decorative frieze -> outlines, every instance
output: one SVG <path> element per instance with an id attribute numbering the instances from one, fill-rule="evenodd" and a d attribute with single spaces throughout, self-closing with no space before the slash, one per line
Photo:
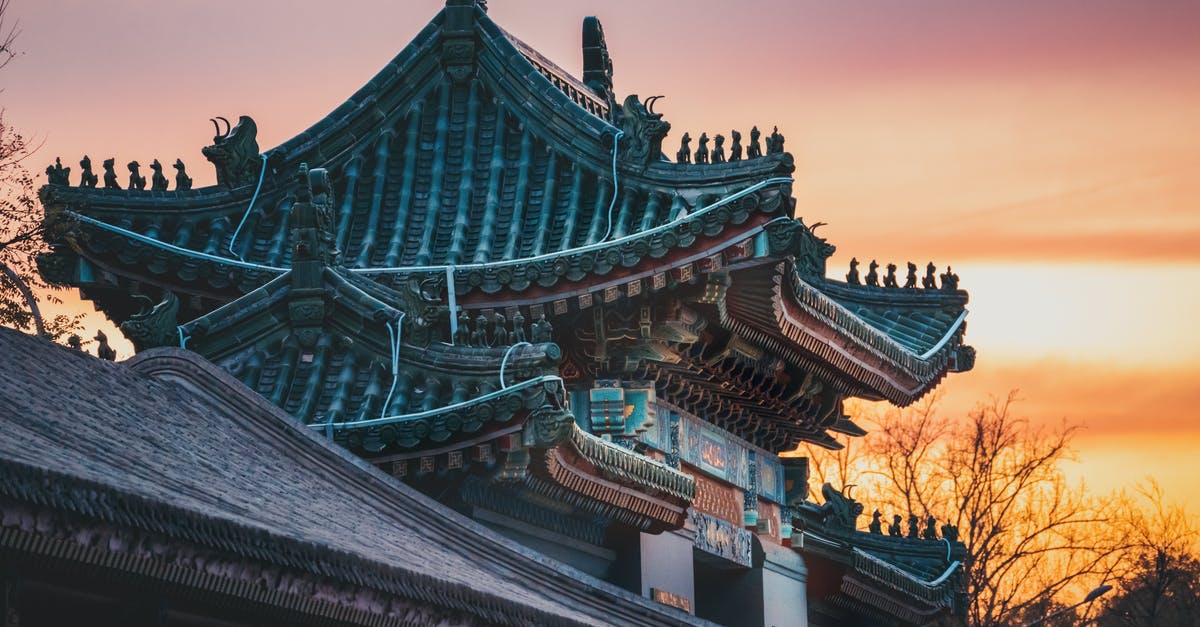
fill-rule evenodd
<path id="1" fill-rule="evenodd" d="M 701 550 L 748 568 L 752 567 L 751 549 L 752 545 L 752 533 L 730 523 L 692 509 L 688 511 L 689 522 L 694 528 L 694 546 Z"/>

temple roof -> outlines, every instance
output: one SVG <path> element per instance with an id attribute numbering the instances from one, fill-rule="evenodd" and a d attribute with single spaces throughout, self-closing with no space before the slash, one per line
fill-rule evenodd
<path id="1" fill-rule="evenodd" d="M 289 271 L 237 300 L 202 317 L 178 326 L 188 347 L 220 366 L 304 423 L 347 422 L 404 414 L 427 412 L 513 388 L 509 395 L 495 394 L 497 406 L 485 414 L 501 422 L 512 418 L 513 410 L 496 411 L 515 397 L 517 409 L 541 406 L 546 392 L 542 387 L 514 387 L 513 383 L 557 374 L 561 351 L 552 342 L 517 346 L 505 339 L 495 346 L 450 343 L 445 310 L 422 317 L 418 307 L 437 308 L 431 303 L 422 303 L 420 294 L 404 294 L 346 272 L 344 268 L 322 266 L 311 286 L 298 286 L 298 271 Z M 440 428 L 427 425 L 416 431 L 440 442 L 452 434 L 443 423 Z M 454 425 L 454 429 L 475 430 L 483 424 L 469 413 L 466 420 Z M 402 446 L 413 447 L 423 438 L 401 438 Z"/>
<path id="2" fill-rule="evenodd" d="M 338 199 L 337 240 L 349 268 L 406 268 L 524 260 L 646 232 L 621 246 L 623 254 L 608 264 L 570 255 L 538 265 L 538 276 L 509 276 L 507 281 L 463 280 L 462 291 L 553 284 L 563 275 L 575 279 L 616 266 L 630 266 L 644 256 L 660 257 L 686 245 L 686 236 L 651 237 L 649 231 L 729 195 L 776 177 L 784 187 L 793 165 L 787 153 L 706 166 L 613 158 L 613 136 L 620 129 L 565 95 L 583 85 L 556 77 L 568 75 L 498 28 L 477 8 L 469 41 L 475 43 L 472 77 L 454 81 L 443 69 L 446 44 L 464 35 L 446 32 L 441 14 L 375 78 L 327 117 L 299 135 L 246 164 L 255 175 L 262 173 L 261 191 L 255 196 L 257 175 L 244 179 L 244 184 L 181 192 L 152 192 L 90 188 L 51 187 L 42 196 L 47 207 L 80 207 L 91 218 L 187 249 L 256 264 L 283 269 L 291 262 L 286 242 L 292 173 L 301 162 L 330 170 Z M 776 203 L 767 210 L 769 216 L 786 215 L 790 206 Z M 245 225 L 235 242 L 232 235 L 253 200 Z M 181 273 L 184 258 L 158 268 Z M 208 290 L 227 284 L 220 271 L 203 271 L 219 281 Z M 710 234 L 717 225 L 708 220 L 703 229 Z M 614 168 L 617 176 L 617 198 L 613 198 Z M 730 221 L 726 211 L 718 221 Z"/>
<path id="3" fill-rule="evenodd" d="M 298 253 L 296 267 L 251 293 L 207 315 L 177 326 L 180 341 L 301 421 L 362 456 L 381 463 L 424 457 L 429 473 L 435 456 L 446 456 L 445 471 L 476 472 L 487 470 L 527 481 L 534 492 L 548 494 L 647 532 L 680 527 L 696 490 L 691 478 L 658 462 L 581 431 L 565 408 L 558 368 L 561 350 L 546 338 L 549 324 L 543 319 L 532 324 L 532 344 L 520 316 L 508 321 L 500 314 L 473 321 L 462 319 L 460 330 L 451 337 L 447 308 L 430 299 L 415 280 L 401 293 Z M 159 325 L 171 341 L 175 321 L 154 321 L 155 311 L 171 312 L 168 302 L 134 318 L 121 327 L 137 341 Z M 311 202 L 297 202 L 297 225 L 313 214 Z"/>
<path id="4" fill-rule="evenodd" d="M 914 529 L 908 537 L 900 536 L 900 522 L 895 523 L 894 535 L 883 535 L 884 522 L 871 533 L 856 530 L 857 520 L 864 507 L 826 483 L 822 488 L 825 504 L 802 503 L 794 511 L 797 534 L 803 537 L 799 543 L 812 576 L 825 577 L 830 584 L 808 600 L 820 612 L 847 612 L 854 616 L 879 618 L 904 625 L 923 625 L 946 613 L 963 611 L 966 548 L 957 538 L 957 528 L 943 525 L 941 539 L 933 528 L 934 520 L 922 521 L 910 518 L 909 526 L 921 523 L 927 526 L 919 538 Z"/>
<path id="5" fill-rule="evenodd" d="M 905 406 L 926 393 L 948 372 L 969 370 L 973 364 L 974 350 L 962 344 L 967 297 L 966 292 L 845 285 L 825 279 L 817 282 L 801 277 L 793 263 L 787 261 L 760 265 L 734 274 L 725 309 L 725 323 L 772 348 L 787 359 L 828 374 L 827 381 L 837 382 L 846 395 L 886 399 Z"/>
<path id="6" fill-rule="evenodd" d="M 955 289 L 900 289 L 845 284 L 825 279 L 825 262 L 835 249 L 796 217 L 791 187 L 792 158 L 773 134 L 763 155 L 755 133 L 745 158 L 707 158 L 666 160 L 660 143 L 671 126 L 635 95 L 616 103 L 603 34 L 594 18 L 584 21 L 584 79 L 578 79 L 502 29 L 473 0 L 454 0 L 372 80 L 332 113 L 292 139 L 260 155 L 254 121 L 244 117 L 203 151 L 218 168 L 218 185 L 197 190 L 125 190 L 49 185 L 40 190 L 46 213 L 54 252 L 38 260 L 49 281 L 76 286 L 118 323 L 136 313 L 129 293 L 177 293 L 191 347 L 206 352 L 270 399 L 307 421 L 379 412 L 393 351 L 400 362 L 393 398 L 399 412 L 421 412 L 489 393 L 500 350 L 473 352 L 408 340 L 394 352 L 385 335 L 415 291 L 438 297 L 447 308 L 475 317 L 524 311 L 529 323 L 542 315 L 589 339 L 564 341 L 561 369 L 590 377 L 638 375 L 655 380 L 663 397 L 702 408 L 727 428 L 765 448 L 784 451 L 804 440 L 836 448 L 831 432 L 863 434 L 840 410 L 845 396 L 860 396 L 907 404 L 932 389 L 945 373 L 970 369 L 974 354 L 963 342 L 966 294 Z M 329 170 L 328 240 L 340 256 L 325 269 L 323 290 L 346 302 L 307 352 L 291 345 L 285 320 L 293 314 L 280 282 L 296 264 L 293 236 L 298 203 L 293 176 L 302 163 Z M 656 319 L 645 333 L 620 330 L 600 358 L 580 342 L 610 342 L 592 332 L 594 310 L 628 320 L 635 310 L 677 311 L 681 302 L 694 303 L 713 327 L 708 334 L 678 333 Z M 229 339 L 203 337 L 239 319 L 224 308 L 272 311 Z M 481 366 L 475 377 L 443 377 L 468 361 Z M 400 438 L 415 447 L 425 436 Z"/>
<path id="7" fill-rule="evenodd" d="M 190 352 L 173 349 L 149 350 L 129 362 L 113 364 L 6 329 L 0 329 L 0 348 L 10 367 L 0 379 L 0 420 L 8 437 L 0 438 L 0 500 L 151 534 L 162 540 L 186 542 L 207 551 L 305 573 L 329 581 L 465 613 L 488 622 L 507 624 L 695 624 L 695 618 L 613 587 L 516 545 L 412 490 L 315 435 L 219 369 Z M 306 600 L 308 610 L 324 606 Z"/>

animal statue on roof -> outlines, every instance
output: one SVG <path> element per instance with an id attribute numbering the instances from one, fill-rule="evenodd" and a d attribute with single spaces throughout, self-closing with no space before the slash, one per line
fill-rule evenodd
<path id="1" fill-rule="evenodd" d="M 702 132 L 702 134 L 698 140 L 698 145 L 693 157 L 694 164 L 705 164 L 709 163 L 709 151 L 708 144 L 709 138 L 706 133 Z"/>
<path id="2" fill-rule="evenodd" d="M 761 133 L 757 127 L 758 126 L 753 126 L 750 135 L 750 142 L 747 148 L 747 158 L 750 159 L 758 158 L 762 156 L 762 150 L 760 142 Z"/>
<path id="3" fill-rule="evenodd" d="M 151 185 L 151 189 L 155 191 L 164 191 L 168 189 L 169 182 L 162 172 L 163 167 L 159 160 L 154 159 L 150 166 L 152 172 Z"/>
<path id="4" fill-rule="evenodd" d="M 891 537 L 902 537 L 903 533 L 901 528 L 902 518 L 899 514 L 893 516 L 892 523 L 889 524 L 888 529 L 888 535 Z"/>
<path id="5" fill-rule="evenodd" d="M 562 441 L 570 435 L 575 424 L 573 414 L 564 409 L 547 405 L 543 405 L 531 411 L 525 427 L 523 437 L 525 442 L 531 442 L 534 446 L 545 447 L 552 446 Z"/>
<path id="6" fill-rule="evenodd" d="M 487 319 L 482 313 L 475 319 L 475 326 L 470 337 L 470 345 L 473 347 L 482 348 L 487 346 Z"/>
<path id="7" fill-rule="evenodd" d="M 883 532 L 882 527 L 882 512 L 877 509 L 873 513 L 871 521 L 868 528 L 870 533 L 878 535 L 882 535 Z"/>
<path id="8" fill-rule="evenodd" d="M 804 277 L 824 277 L 828 258 L 836 251 L 836 247 L 828 243 L 827 239 L 815 235 L 816 230 L 825 224 L 819 222 L 809 227 L 804 224 L 802 218 L 775 222 L 767 226 L 768 240 L 772 250 L 793 256 L 797 271 Z"/>
<path id="9" fill-rule="evenodd" d="M 928 515 L 926 522 L 926 526 L 922 533 L 922 538 L 928 540 L 938 540 L 936 520 L 934 516 Z"/>
<path id="10" fill-rule="evenodd" d="M 782 154 L 784 151 L 784 145 L 785 139 L 783 135 L 778 132 L 778 127 L 776 126 L 771 134 L 766 141 L 767 149 L 767 154 Z"/>
<path id="11" fill-rule="evenodd" d="M 70 167 L 64 168 L 61 163 L 61 159 L 56 157 L 54 164 L 46 168 L 46 172 L 48 184 L 53 185 L 70 185 L 69 181 Z"/>
<path id="12" fill-rule="evenodd" d="M 907 272 L 906 281 L 903 287 L 906 289 L 915 289 L 917 286 L 917 266 L 911 262 L 907 262 Z"/>
<path id="13" fill-rule="evenodd" d="M 536 344 L 553 342 L 553 329 L 551 323 L 548 321 L 543 313 L 537 321 L 532 324 L 531 333 L 531 342 Z"/>
<path id="14" fill-rule="evenodd" d="M 457 320 L 457 325 L 453 335 L 453 343 L 460 346 L 469 346 L 471 337 L 471 320 L 468 314 L 464 310 L 459 312 Z"/>
<path id="15" fill-rule="evenodd" d="M 90 158 L 86 154 L 79 163 L 81 168 L 81 179 L 80 186 L 86 188 L 95 188 L 98 183 L 98 176 L 93 172 Z"/>
<path id="16" fill-rule="evenodd" d="M 121 189 L 115 171 L 115 158 L 110 158 L 105 160 L 102 164 L 104 171 L 104 183 L 105 189 Z"/>
<path id="17" fill-rule="evenodd" d="M 859 261 L 855 258 L 850 259 L 850 268 L 846 275 L 846 283 L 853 285 L 858 285 L 861 283 L 858 269 Z"/>
<path id="18" fill-rule="evenodd" d="M 106 336 L 102 331 L 98 330 L 94 339 L 98 342 L 97 355 L 100 359 L 111 361 L 115 361 L 116 353 L 114 349 L 109 344 Z"/>
<path id="19" fill-rule="evenodd" d="M 922 287 L 925 289 L 936 289 L 937 285 L 936 272 L 936 266 L 931 262 L 929 262 L 926 268 L 926 273 L 922 280 Z"/>
<path id="20" fill-rule="evenodd" d="M 491 346 L 505 346 L 509 345 L 509 334 L 507 328 L 507 321 L 505 316 L 501 313 L 497 311 L 493 317 L 494 322 Z"/>
<path id="21" fill-rule="evenodd" d="M 725 163 L 725 155 L 724 146 L 725 136 L 718 134 L 713 138 L 714 144 L 710 156 L 710 162 L 714 164 Z"/>
<path id="22" fill-rule="evenodd" d="M 436 341 L 444 341 L 452 339 L 448 334 L 450 316 L 453 315 L 436 292 L 438 288 L 438 281 L 433 278 L 421 278 L 413 275 L 398 290 L 401 297 L 396 305 L 406 314 L 404 320 L 406 341 L 413 345 L 425 347 Z"/>
<path id="23" fill-rule="evenodd" d="M 315 168 L 309 172 L 309 182 L 311 187 L 312 197 L 311 201 L 315 211 L 316 226 L 322 247 L 326 265 L 337 265 L 340 259 L 340 252 L 337 248 L 336 236 L 333 223 L 334 201 L 331 182 L 328 171 L 323 168 Z"/>
<path id="24" fill-rule="evenodd" d="M 135 294 L 135 297 L 149 304 L 120 325 L 121 331 L 134 345 L 136 351 L 140 352 L 149 348 L 178 345 L 179 341 L 177 325 L 178 321 L 179 300 L 172 292 L 166 291 L 161 302 L 155 303 L 145 296 Z"/>
<path id="25" fill-rule="evenodd" d="M 637 95 L 630 95 L 625 100 L 620 110 L 620 127 L 623 133 L 619 141 L 618 153 L 625 162 L 640 166 L 645 166 L 662 158 L 662 142 L 671 128 L 670 124 L 662 119 L 662 114 L 653 111 L 654 102 L 663 96 L 654 96 L 647 99 L 645 103 L 641 102 Z"/>
<path id="26" fill-rule="evenodd" d="M 337 265 L 340 256 L 337 248 L 332 222 L 333 202 L 328 171 L 323 168 L 308 169 L 307 164 L 301 163 L 297 177 L 299 185 L 296 194 L 297 203 L 293 206 L 293 214 L 291 238 L 296 260 L 318 260 L 324 265 Z"/>
<path id="27" fill-rule="evenodd" d="M 256 137 L 258 128 L 250 116 L 242 115 L 237 125 L 231 127 L 227 119 L 218 117 L 211 120 L 216 130 L 212 145 L 202 148 L 202 154 L 216 167 L 217 184 L 231 189 L 255 183 L 258 179 L 262 166 Z M 221 131 L 219 120 L 225 123 L 225 130 Z"/>
<path id="28" fill-rule="evenodd" d="M 676 157 L 676 163 L 691 163 L 691 151 L 690 147 L 691 137 L 686 131 L 681 138 L 680 148 L 677 152 Z"/>
<path id="29" fill-rule="evenodd" d="M 130 173 L 129 182 L 129 189 L 134 190 L 144 190 L 146 185 L 146 179 L 140 172 L 140 165 L 138 161 L 135 160 L 128 163 L 127 167 Z"/>
<path id="30" fill-rule="evenodd" d="M 729 161 L 734 162 L 740 161 L 742 159 L 743 147 L 741 143 L 742 135 L 736 130 L 731 130 L 731 135 L 732 145 L 731 145 Z"/>
<path id="31" fill-rule="evenodd" d="M 879 276 L 877 271 L 879 266 L 876 260 L 872 260 L 869 265 L 869 269 L 865 278 L 866 282 L 866 285 L 870 286 L 879 287 Z"/>
<path id="32" fill-rule="evenodd" d="M 527 335 L 525 329 L 525 318 L 518 309 L 512 317 L 512 323 L 513 329 L 510 338 L 512 344 L 516 344 L 527 341 L 526 340 Z"/>
<path id="33" fill-rule="evenodd" d="M 176 177 L 176 191 L 184 191 L 192 189 L 193 180 L 186 172 L 186 166 L 178 157 L 176 161 L 173 165 L 173 168 L 177 170 Z"/>
<path id="34" fill-rule="evenodd" d="M 858 518 L 864 511 L 863 505 L 851 498 L 847 493 L 855 485 L 849 484 L 841 491 L 835 489 L 827 481 L 820 490 L 825 501 L 818 509 L 818 513 L 826 524 L 834 527 L 852 530 L 856 528 Z"/>
<path id="35" fill-rule="evenodd" d="M 888 263 L 886 267 L 887 271 L 885 276 L 883 285 L 887 288 L 898 288 L 898 281 L 896 273 L 897 267 L 895 263 Z"/>
<path id="36" fill-rule="evenodd" d="M 942 289 L 946 291 L 954 291 L 958 289 L 959 278 L 957 274 L 953 272 L 951 267 L 947 265 L 947 272 L 941 275 Z"/>

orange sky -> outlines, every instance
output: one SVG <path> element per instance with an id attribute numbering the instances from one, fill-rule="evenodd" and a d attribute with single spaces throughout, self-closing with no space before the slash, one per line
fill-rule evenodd
<path id="1" fill-rule="evenodd" d="M 578 73 L 581 17 L 596 13 L 605 24 L 619 94 L 666 95 L 657 107 L 676 129 L 665 145 L 672 154 L 679 134 L 778 125 L 798 163 L 796 193 L 805 220 L 830 223 L 820 232 L 839 247 L 829 273 L 840 277 L 849 258 L 952 263 L 972 297 L 967 340 L 980 350 L 975 372 L 949 378 L 946 411 L 961 411 L 979 398 L 1021 388 L 1024 412 L 1039 422 L 1070 420 L 1087 427 L 1077 440 L 1080 463 L 1071 470 L 1100 490 L 1126 485 L 1149 473 L 1199 512 L 1200 394 L 1200 164 L 1200 3 L 1189 0 L 909 0 L 575 1 L 491 0 L 492 18 L 560 64 Z M 211 138 L 210 116 L 250 114 L 259 123 L 261 148 L 269 149 L 319 120 L 375 74 L 443 5 L 439 0 L 350 2 L 336 12 L 317 2 L 14 0 L 10 9 L 21 21 L 23 54 L 0 74 L 6 116 L 14 125 L 45 140 L 38 164 L 60 155 L 73 167 L 80 157 L 173 161 L 182 156 L 199 185 L 213 182 L 213 170 L 198 153 Z"/>

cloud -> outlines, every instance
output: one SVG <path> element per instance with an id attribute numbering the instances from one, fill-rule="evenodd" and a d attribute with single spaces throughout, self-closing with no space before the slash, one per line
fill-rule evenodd
<path id="1" fill-rule="evenodd" d="M 1172 262 L 1187 263 L 1200 262 L 1200 228 L 1188 228 L 1183 230 L 1129 231 L 1113 231 L 1093 233 L 1049 232 L 1004 232 L 1001 224 L 983 235 L 977 230 L 933 237 L 916 234 L 904 242 L 904 249 L 933 251 L 935 258 L 961 264 L 970 261 L 1005 261 L 1009 262 L 1032 261 L 1103 261 Z M 864 248 L 886 252 L 886 245 L 873 246 L 869 242 Z"/>
<path id="2" fill-rule="evenodd" d="M 1075 458 L 1061 466 L 1071 481 L 1083 481 L 1094 495 L 1104 495 L 1116 490 L 1131 489 L 1147 477 L 1153 477 L 1163 486 L 1170 500 L 1200 504 L 1200 488 L 1193 479 L 1200 474 L 1200 457 L 1194 453 L 1200 444 L 1200 387 L 1195 383 L 1200 374 L 1200 360 L 1186 368 L 1122 368 L 1119 364 L 1105 365 L 1073 363 L 1065 360 L 1047 360 L 1026 364 L 987 363 L 985 354 L 974 372 L 950 376 L 940 387 L 943 395 L 938 412 L 952 418 L 962 416 L 991 397 L 1002 398 L 1015 388 L 1021 400 L 1012 408 L 1016 416 L 1028 418 L 1033 424 L 1054 428 L 1067 424 L 1081 427 L 1071 442 Z"/>
<path id="3" fill-rule="evenodd" d="M 986 354 L 982 354 L 976 371 L 959 375 L 953 375 L 944 384 L 943 412 L 962 414 L 989 396 L 1001 396 L 1013 389 L 1019 390 L 1022 401 L 1017 405 L 1017 412 L 1035 422 L 1050 425 L 1066 421 L 1084 428 L 1079 438 L 1108 438 L 1134 435 L 1155 440 L 1173 439 L 1180 433 L 1200 430 L 1200 387 L 1195 384 L 1200 375 L 1200 360 L 1188 366 L 1169 368 L 1123 368 L 1120 364 L 1104 365 L 1049 359 L 1027 364 L 986 364 Z"/>

